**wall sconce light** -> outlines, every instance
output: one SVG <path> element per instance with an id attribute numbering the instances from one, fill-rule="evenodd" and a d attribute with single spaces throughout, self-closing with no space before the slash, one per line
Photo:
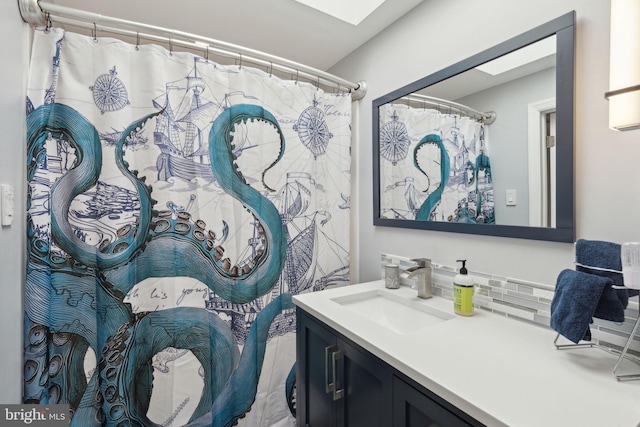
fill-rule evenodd
<path id="1" fill-rule="evenodd" d="M 609 101 L 609 125 L 611 129 L 622 131 L 640 129 L 640 0 L 611 0 L 610 54 L 610 91 L 604 94 Z"/>

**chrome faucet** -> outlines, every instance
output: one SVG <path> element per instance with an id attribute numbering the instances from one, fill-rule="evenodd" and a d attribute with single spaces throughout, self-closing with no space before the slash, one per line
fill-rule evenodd
<path id="1" fill-rule="evenodd" d="M 431 260 L 423 258 L 411 259 L 419 264 L 416 267 L 412 267 L 406 270 L 406 279 L 416 279 L 418 295 L 419 298 L 427 299 L 432 297 L 431 278 Z"/>

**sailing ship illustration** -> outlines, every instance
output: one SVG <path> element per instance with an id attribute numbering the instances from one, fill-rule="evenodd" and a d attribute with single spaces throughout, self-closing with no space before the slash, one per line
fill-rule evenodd
<path id="1" fill-rule="evenodd" d="M 286 183 L 280 194 L 281 205 L 280 209 L 282 221 L 284 226 L 288 244 L 287 256 L 281 280 L 286 286 L 289 293 L 298 294 L 312 287 L 317 268 L 318 234 L 317 217 L 324 217 L 322 224 L 326 223 L 331 218 L 327 212 L 308 212 L 312 189 L 318 191 L 324 191 L 323 187 L 319 184 L 307 173 L 288 173 Z"/>
<path id="2" fill-rule="evenodd" d="M 319 228 L 332 219 L 328 212 L 310 210 L 313 191 L 324 191 L 323 186 L 315 181 L 310 174 L 301 172 L 290 172 L 284 185 L 274 198 L 277 202 L 285 232 L 288 248 L 284 267 L 281 277 L 270 293 L 263 297 L 246 304 L 233 304 L 211 293 L 205 304 L 207 309 L 224 315 L 238 341 L 243 342 L 258 312 L 270 302 L 283 293 L 297 294 L 307 291 L 315 291 L 348 283 L 349 279 L 349 265 L 344 261 L 327 272 L 319 260 L 318 248 L 333 246 L 332 252 L 344 255 L 347 251 L 319 232 Z M 276 317 L 269 330 L 269 338 L 295 331 L 295 309 L 286 310 Z M 249 253 L 244 257 L 247 261 L 255 258 L 256 254 L 263 249 L 259 237 L 259 226 L 256 222 L 254 234 L 248 241 Z M 242 266 L 242 260 L 237 265 Z M 321 237 L 326 240 L 320 242 Z"/>
<path id="3" fill-rule="evenodd" d="M 154 142 L 161 152 L 157 160 L 158 180 L 165 181 L 172 177 L 178 177 L 188 180 L 200 177 L 210 181 L 214 180 L 208 153 L 208 132 L 213 120 L 224 107 L 215 102 L 211 94 L 207 94 L 207 85 L 198 73 L 197 66 L 199 58 L 195 58 L 193 70 L 183 79 L 166 84 L 166 93 L 153 100 L 153 106 L 163 111 L 156 119 L 156 126 L 154 132 Z"/>

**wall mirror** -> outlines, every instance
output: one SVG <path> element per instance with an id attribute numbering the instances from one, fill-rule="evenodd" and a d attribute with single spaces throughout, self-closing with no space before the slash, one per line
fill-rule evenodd
<path id="1" fill-rule="evenodd" d="M 574 242 L 574 76 L 575 12 L 571 12 L 390 93 L 373 101 L 374 225 L 566 242 Z"/>

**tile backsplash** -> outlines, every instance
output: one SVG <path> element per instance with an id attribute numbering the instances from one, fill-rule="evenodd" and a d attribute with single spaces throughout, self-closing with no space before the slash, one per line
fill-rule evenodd
<path id="1" fill-rule="evenodd" d="M 474 297 L 474 305 L 476 309 L 489 311 L 515 320 L 528 322 L 541 327 L 550 328 L 550 308 L 554 293 L 555 286 L 551 284 L 544 284 L 480 272 L 469 269 L 468 272 L 474 279 L 476 286 Z M 619 323 L 594 318 L 591 325 L 592 343 L 617 350 L 621 350 L 625 344 L 638 316 L 638 304 L 637 297 L 633 297 L 625 311 L 625 322 Z M 434 295 L 453 300 L 453 280 L 458 271 L 455 267 L 432 263 L 432 290 Z M 384 266 L 388 264 L 398 264 L 401 271 L 417 265 L 411 258 L 388 254 L 381 254 L 381 278 L 384 279 Z M 640 356 L 640 338 L 636 335 L 630 346 L 629 352 Z M 401 278 L 401 285 L 413 286 L 413 281 Z M 560 336 L 559 342 L 566 343 L 571 343 Z"/>

